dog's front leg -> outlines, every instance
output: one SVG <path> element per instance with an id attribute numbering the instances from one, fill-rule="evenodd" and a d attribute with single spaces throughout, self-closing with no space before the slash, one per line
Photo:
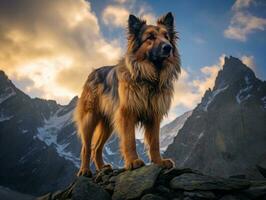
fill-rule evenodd
<path id="1" fill-rule="evenodd" d="M 116 122 L 115 122 L 120 138 L 120 149 L 123 155 L 125 163 L 125 168 L 128 169 L 135 169 L 145 165 L 143 161 L 142 160 L 138 158 L 138 155 L 136 150 L 135 131 L 136 118 L 133 113 L 129 111 L 126 109 L 120 109 L 117 114 L 116 117 Z"/>
<path id="2" fill-rule="evenodd" d="M 174 167 L 174 162 L 170 159 L 162 159 L 161 155 L 160 154 L 159 134 L 160 126 L 160 121 L 161 121 L 159 117 L 154 117 L 152 121 L 148 123 L 144 124 L 145 132 L 145 140 L 147 143 L 149 147 L 149 155 L 151 162 L 157 164 L 166 168 L 170 168 Z"/>

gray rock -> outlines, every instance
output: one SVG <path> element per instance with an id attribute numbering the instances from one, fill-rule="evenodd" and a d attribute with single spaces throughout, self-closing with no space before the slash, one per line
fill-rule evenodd
<path id="1" fill-rule="evenodd" d="M 250 182 L 245 180 L 230 179 L 218 178 L 197 174 L 190 173 L 188 174 L 183 174 L 179 176 L 172 179 L 170 183 L 170 187 L 174 189 L 193 190 L 227 190 L 242 189 L 246 188 L 250 186 Z"/>
<path id="2" fill-rule="evenodd" d="M 215 199 L 216 197 L 214 193 L 209 191 L 188 191 L 190 192 L 185 191 L 184 194 L 185 197 L 197 198 L 204 199 Z"/>
<path id="3" fill-rule="evenodd" d="M 145 195 L 140 199 L 143 200 L 164 200 L 166 199 L 157 195 L 151 194 L 147 194 Z"/>
<path id="4" fill-rule="evenodd" d="M 258 166 L 256 166 L 259 171 L 263 176 L 265 179 L 266 177 L 266 159 L 262 160 L 259 164 L 256 165 Z"/>
<path id="5" fill-rule="evenodd" d="M 132 171 L 126 171 L 118 175 L 116 182 L 114 193 L 112 197 L 113 200 L 131 199 L 138 198 L 145 192 L 146 192 L 152 188 L 162 168 L 156 165 L 152 165 L 148 166 L 145 166 L 138 169 L 136 169 Z"/>
<path id="6" fill-rule="evenodd" d="M 252 182 L 252 186 L 249 188 L 243 191 L 243 194 L 248 197 L 252 199 L 258 198 L 261 197 L 265 197 L 266 200 L 266 181 L 259 181 L 257 182 Z"/>
<path id="7" fill-rule="evenodd" d="M 98 185 L 92 182 L 90 178 L 83 177 L 79 177 L 79 178 L 75 184 L 75 185 L 72 192 L 72 200 L 100 200 L 98 199 L 105 200 L 110 200 L 111 198 L 109 194 L 103 189 Z"/>
<path id="8" fill-rule="evenodd" d="M 221 198 L 219 199 L 222 200 L 240 200 L 240 199 L 234 196 L 230 195 L 226 195 Z"/>

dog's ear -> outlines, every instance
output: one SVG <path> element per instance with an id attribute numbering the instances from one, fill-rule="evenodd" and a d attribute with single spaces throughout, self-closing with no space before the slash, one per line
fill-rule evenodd
<path id="1" fill-rule="evenodd" d="M 170 12 L 167 13 L 167 14 L 160 17 L 157 22 L 158 25 L 162 25 L 166 27 L 169 32 L 174 32 L 174 18 L 172 13 Z"/>
<path id="2" fill-rule="evenodd" d="M 140 31 L 142 27 L 142 26 L 146 24 L 146 21 L 143 20 L 131 14 L 130 13 L 128 20 L 128 30 L 129 34 L 137 35 Z"/>

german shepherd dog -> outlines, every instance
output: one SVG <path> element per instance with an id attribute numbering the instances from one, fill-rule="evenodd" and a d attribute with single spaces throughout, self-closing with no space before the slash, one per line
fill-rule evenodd
<path id="1" fill-rule="evenodd" d="M 81 165 L 78 175 L 91 176 L 90 165 L 90 159 L 94 162 L 97 170 L 110 165 L 105 164 L 102 157 L 102 151 L 105 143 L 115 129 L 118 133 L 120 140 L 120 149 L 124 159 L 126 169 L 134 169 L 143 166 L 144 162 L 138 158 L 135 141 L 135 126 L 139 124 L 144 127 L 144 131 L 145 142 L 148 146 L 150 161 L 166 168 L 174 167 L 174 163 L 169 159 L 163 159 L 160 154 L 159 137 L 160 122 L 169 110 L 174 90 L 173 84 L 177 79 L 180 72 L 180 57 L 176 46 L 177 34 L 175 30 L 173 16 L 170 12 L 159 18 L 156 25 L 147 25 L 145 20 L 139 18 L 131 14 L 128 19 L 128 45 L 126 54 L 117 65 L 101 67 L 91 72 L 87 79 L 80 97 L 77 104 L 75 114 L 75 121 L 82 141 L 81 160 Z"/>

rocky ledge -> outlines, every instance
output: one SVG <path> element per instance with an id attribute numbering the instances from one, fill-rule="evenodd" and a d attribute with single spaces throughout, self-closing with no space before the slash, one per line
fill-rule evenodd
<path id="1" fill-rule="evenodd" d="M 252 199 L 261 200 L 266 199 L 266 181 L 260 181 L 232 178 L 225 179 L 224 178 L 208 176 L 196 171 L 189 169 L 180 169 L 174 168 L 169 170 L 163 169 L 156 165 L 149 165 L 130 171 L 126 171 L 122 169 L 116 169 L 112 170 L 107 168 L 95 174 L 92 178 L 82 177 L 78 177 L 70 186 L 63 190 L 48 194 L 37 199 L 40 200 L 111 200 L 125 200 L 129 199 L 152 200 L 190 200 L 209 199 L 232 200 L 248 200 Z"/>

